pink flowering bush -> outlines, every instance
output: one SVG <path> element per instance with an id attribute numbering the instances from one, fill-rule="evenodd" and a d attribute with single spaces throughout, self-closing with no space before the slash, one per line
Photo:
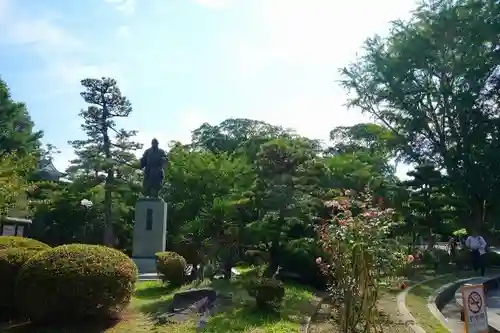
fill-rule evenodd
<path id="1" fill-rule="evenodd" d="M 350 193 L 341 197 L 324 203 L 330 209 L 331 217 L 324 220 L 319 229 L 319 237 L 325 256 L 316 260 L 323 272 L 328 276 L 331 283 L 329 291 L 336 313 L 332 314 L 338 319 L 340 333 L 377 332 L 377 320 L 379 319 L 376 304 L 378 300 L 380 283 L 382 279 L 393 276 L 396 271 L 413 259 L 405 255 L 404 249 L 390 233 L 396 223 L 392 209 L 383 209 L 383 203 L 372 199 L 369 194 L 357 195 Z"/>

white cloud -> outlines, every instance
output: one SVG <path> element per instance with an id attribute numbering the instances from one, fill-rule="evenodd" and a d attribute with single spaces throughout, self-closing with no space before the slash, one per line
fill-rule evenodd
<path id="1" fill-rule="evenodd" d="M 300 134 L 311 138 L 323 140 L 326 143 L 329 139 L 329 133 L 334 127 L 341 126 L 349 126 L 357 123 L 370 121 L 369 117 L 356 110 L 351 110 L 347 111 L 337 105 L 337 101 L 332 90 L 332 96 L 328 96 L 324 97 L 320 96 L 313 98 L 309 96 L 291 96 L 288 100 L 270 104 L 266 107 L 262 106 L 258 106 L 253 116 L 257 119 L 265 121 L 269 123 L 295 129 Z"/>
<path id="2" fill-rule="evenodd" d="M 193 0 L 200 5 L 205 7 L 216 8 L 224 8 L 229 6 L 232 4 L 232 0 Z"/>
<path id="3" fill-rule="evenodd" d="M 387 30 L 389 21 L 402 17 L 408 17 L 410 11 L 415 5 L 414 0 L 383 0 L 379 1 L 353 0 L 340 5 L 334 1 L 328 0 L 256 0 L 260 5 L 260 17 L 255 20 L 261 28 L 258 38 L 252 38 L 252 42 L 248 42 L 249 38 L 243 39 L 237 47 L 241 60 L 242 70 L 246 73 L 256 70 L 264 64 L 275 63 L 283 63 L 301 66 L 335 65 L 340 66 L 353 59 L 366 38 L 375 33 Z"/>
<path id="4" fill-rule="evenodd" d="M 262 98 L 254 108 L 253 118 L 261 119 L 269 123 L 278 124 L 296 129 L 298 133 L 309 137 L 327 140 L 330 130 L 337 126 L 346 126 L 371 120 L 357 110 L 345 110 L 346 94 L 340 87 L 334 87 L 334 81 L 338 79 L 337 70 L 355 59 L 365 39 L 376 33 L 386 34 L 391 21 L 400 18 L 408 18 L 415 5 L 415 0 L 383 0 L 379 1 L 353 0 L 340 4 L 330 0 L 255 0 L 255 4 L 259 6 L 259 17 L 254 18 L 255 25 L 243 36 L 238 36 L 230 45 L 238 62 L 243 90 L 249 82 L 258 83 L 270 72 L 277 68 L 286 68 L 289 73 L 305 73 L 306 79 L 299 78 L 292 89 L 283 89 L 289 93 L 274 98 L 270 96 Z M 400 164 L 397 175 L 404 175 L 409 167 Z M 275 90 L 280 90 L 289 83 L 283 80 Z"/>
<path id="5" fill-rule="evenodd" d="M 28 18 L 24 19 L 12 20 L 13 25 L 9 28 L 8 28 L 4 37 L 6 41 L 14 44 L 29 45 L 33 45 L 38 48 L 39 51 L 43 52 L 50 48 L 61 48 L 63 47 L 67 50 L 75 51 L 81 49 L 82 44 L 79 40 L 51 22 L 42 18 L 33 20 Z"/>
<path id="6" fill-rule="evenodd" d="M 169 127 L 169 129 L 164 131 L 156 130 L 152 131 L 148 129 L 139 129 L 136 141 L 143 144 L 146 147 L 150 146 L 151 141 L 153 138 L 157 138 L 161 146 L 166 148 L 170 141 L 179 141 L 184 144 L 191 143 L 191 135 L 192 131 L 199 127 L 202 123 L 207 122 L 214 123 L 214 119 L 209 119 L 204 112 L 197 108 L 191 108 L 189 109 L 179 111 L 170 121 L 174 122 L 176 127 Z"/>
<path id="7" fill-rule="evenodd" d="M 113 6 L 117 10 L 124 13 L 124 14 L 129 15 L 134 14 L 136 7 L 136 0 L 104 0 L 104 2 L 108 3 Z"/>
<path id="8" fill-rule="evenodd" d="M 116 32 L 117 37 L 124 39 L 130 37 L 130 29 L 128 26 L 124 25 L 118 28 Z"/>
<path id="9" fill-rule="evenodd" d="M 43 71 L 47 78 L 53 78 L 55 82 L 61 82 L 60 86 L 54 87 L 53 91 L 60 91 L 77 86 L 80 78 L 99 72 L 97 66 L 83 63 L 80 59 L 82 58 L 82 53 L 86 52 L 84 42 L 57 24 L 57 22 L 48 14 L 40 13 L 36 16 L 28 15 L 24 12 L 22 7 L 17 7 L 16 2 L 8 0 L 0 0 L 0 28 L 2 31 L 0 38 L 0 45 L 14 46 L 21 46 L 29 51 L 35 52 L 38 57 L 44 61 L 45 67 Z"/>
<path id="10" fill-rule="evenodd" d="M 110 63 L 105 66 L 101 65 L 92 65 L 83 63 L 73 59 L 66 59 L 64 60 L 52 65 L 51 70 L 51 75 L 58 79 L 64 88 L 60 91 L 66 91 L 79 88 L 80 81 L 84 78 L 92 78 L 111 77 L 119 79 L 121 75 L 119 67 L 116 63 Z M 119 82 L 120 89 L 123 91 L 125 85 Z"/>

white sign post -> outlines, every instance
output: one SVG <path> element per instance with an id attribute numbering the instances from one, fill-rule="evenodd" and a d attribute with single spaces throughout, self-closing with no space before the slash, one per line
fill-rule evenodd
<path id="1" fill-rule="evenodd" d="M 4 225 L 3 228 L 2 232 L 2 236 L 15 236 L 15 226 L 13 225 Z"/>
<path id="2" fill-rule="evenodd" d="M 486 301 L 483 284 L 477 284 L 475 285 L 467 284 L 461 287 L 461 291 L 463 304 L 465 324 L 465 333 L 488 333 L 489 331 L 486 306 Z"/>

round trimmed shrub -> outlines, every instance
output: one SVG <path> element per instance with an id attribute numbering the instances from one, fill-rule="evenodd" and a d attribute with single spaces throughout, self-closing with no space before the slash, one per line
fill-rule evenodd
<path id="1" fill-rule="evenodd" d="M 32 257 L 39 253 L 40 250 L 21 248 L 7 248 L 0 251 L 0 313 L 9 316 L 15 315 L 15 307 L 16 301 L 14 292 L 17 278 L 24 264 Z"/>
<path id="2" fill-rule="evenodd" d="M 111 248 L 97 245 L 72 244 L 61 246 L 42 252 L 28 260 L 20 271 L 16 285 L 16 297 L 19 308 L 25 315 L 33 321 L 41 321 L 59 318 L 72 320 L 90 317 L 113 318 L 127 306 L 131 299 L 137 279 L 138 271 L 134 262 L 122 252 Z"/>
<path id="3" fill-rule="evenodd" d="M 255 299 L 257 308 L 262 310 L 275 309 L 279 308 L 282 302 L 285 295 L 285 290 L 283 282 L 276 279 L 260 277 L 261 278 L 254 278 L 247 282 L 246 288 L 249 295 Z"/>
<path id="4" fill-rule="evenodd" d="M 50 246 L 44 243 L 34 239 L 17 236 L 0 236 L 0 250 L 10 248 L 22 248 L 40 250 L 46 250 L 51 248 Z"/>
<path id="5" fill-rule="evenodd" d="M 186 271 L 187 264 L 186 260 L 180 255 L 174 252 L 159 252 L 155 254 L 156 258 L 156 264 L 157 270 L 162 276 L 162 280 L 176 286 L 181 285 L 185 282 L 186 278 Z"/>

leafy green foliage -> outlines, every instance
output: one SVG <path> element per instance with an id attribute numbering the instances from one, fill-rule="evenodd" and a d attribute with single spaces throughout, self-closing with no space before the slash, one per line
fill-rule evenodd
<path id="1" fill-rule="evenodd" d="M 156 265 L 158 273 L 160 274 L 163 281 L 175 286 L 182 285 L 185 281 L 186 277 L 185 272 L 187 264 L 185 259 L 177 253 L 168 251 L 166 252 L 160 252 L 155 254 L 156 258 Z"/>
<path id="2" fill-rule="evenodd" d="M 0 216 L 8 215 L 11 213 L 17 212 L 23 215 L 28 215 L 29 208 L 28 197 L 27 199 L 28 192 L 33 190 L 33 185 L 28 180 L 28 176 L 34 168 L 35 163 L 32 157 L 27 155 L 19 156 L 13 153 L 3 154 L 0 160 Z"/>
<path id="3" fill-rule="evenodd" d="M 15 288 L 18 275 L 22 267 L 26 261 L 41 251 L 43 249 L 34 249 L 19 247 L 12 247 L 10 248 L 0 250 L 0 284 L 3 288 L 0 288 L 0 307 L 2 315 L 14 315 L 16 309 Z"/>
<path id="4" fill-rule="evenodd" d="M 498 37 L 496 32 L 500 24 L 495 18 L 500 14 L 500 4 L 483 1 L 467 0 L 435 0 L 422 3 L 413 14 L 412 21 L 394 21 L 389 37 L 376 36 L 367 40 L 364 55 L 343 70 L 343 85 L 351 93 L 350 106 L 358 108 L 374 117 L 393 133 L 396 143 L 395 148 L 400 158 L 418 164 L 430 164 L 447 175 L 449 184 L 460 201 L 459 206 L 463 213 L 461 217 L 469 228 L 483 225 L 487 211 L 497 214 L 495 207 L 498 200 L 499 177 L 496 171 L 499 162 L 498 125 L 498 72 L 496 68 L 500 56 L 495 47 Z"/>
<path id="5" fill-rule="evenodd" d="M 0 236 L 0 250 L 12 248 L 20 248 L 36 250 L 43 250 L 50 249 L 50 246 L 44 243 L 37 240 L 18 236 Z"/>
<path id="6" fill-rule="evenodd" d="M 40 142 L 43 132 L 34 130 L 34 124 L 26 108 L 25 104 L 13 101 L 11 98 L 9 89 L 4 81 L 0 79 L 0 155 L 3 159 L 5 154 L 14 153 L 21 155 L 28 155 L 39 151 L 40 146 Z"/>
<path id="7" fill-rule="evenodd" d="M 60 246 L 43 252 L 27 261 L 19 274 L 16 286 L 16 296 L 21 312 L 33 320 L 38 321 L 52 318 L 79 319 L 89 317 L 111 318 L 116 315 L 127 306 L 131 299 L 138 273 L 137 268 L 131 259 L 121 252 L 104 246 L 72 244 Z"/>
<path id="8" fill-rule="evenodd" d="M 246 288 L 249 295 L 255 299 L 257 308 L 261 310 L 279 309 L 285 295 L 285 291 L 284 284 L 280 281 L 273 278 L 258 277 L 251 279 L 247 282 Z"/>

